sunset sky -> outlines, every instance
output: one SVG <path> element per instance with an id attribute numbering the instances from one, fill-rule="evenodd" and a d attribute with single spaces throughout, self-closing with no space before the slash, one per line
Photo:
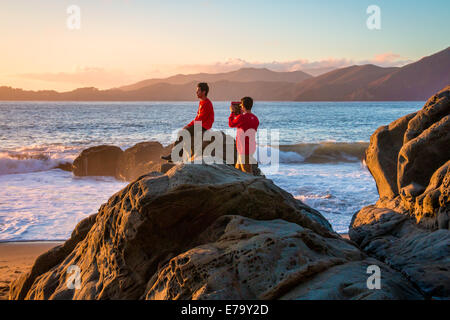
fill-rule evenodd
<path id="1" fill-rule="evenodd" d="M 1 0 L 0 8 L 0 85 L 32 89 L 70 90 L 78 87 L 93 86 L 103 89 L 128 84 L 148 78 L 164 77 L 179 73 L 232 71 L 242 67 L 267 67 L 273 70 L 286 71 L 367 63 L 373 63 L 384 66 L 402 65 L 444 49 L 450 45 L 450 24 L 448 18 L 450 11 L 450 0 L 413 1 L 391 0 L 304 1 L 298 0 L 158 0 L 42 0 L 38 1 L 20 0 Z M 377 4 L 381 10 L 381 30 L 369 30 L 366 25 L 368 5 Z M 81 30 L 70 30 L 67 26 L 69 5 L 77 5 L 81 10 Z"/>

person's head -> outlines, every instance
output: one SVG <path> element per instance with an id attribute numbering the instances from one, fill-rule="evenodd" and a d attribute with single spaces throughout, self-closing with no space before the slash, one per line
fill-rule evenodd
<path id="1" fill-rule="evenodd" d="M 253 99 L 250 97 L 245 97 L 241 99 L 241 107 L 244 112 L 250 112 L 253 106 Z"/>
<path id="2" fill-rule="evenodd" d="M 196 94 L 199 99 L 205 99 L 207 96 L 209 92 L 209 87 L 207 83 L 198 83 L 197 88 Z"/>

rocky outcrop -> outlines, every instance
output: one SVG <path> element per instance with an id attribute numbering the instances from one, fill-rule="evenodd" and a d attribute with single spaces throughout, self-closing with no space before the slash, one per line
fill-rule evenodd
<path id="1" fill-rule="evenodd" d="M 374 134 L 371 137 L 369 146 L 366 152 L 366 157 L 365 159 L 367 166 L 376 182 L 380 198 L 381 199 L 385 198 L 389 199 L 399 195 L 397 184 L 397 166 L 398 154 L 403 144 L 403 140 L 404 134 L 409 122 L 417 113 L 413 113 L 397 120 L 387 126 L 383 126 L 376 130 Z"/>
<path id="2" fill-rule="evenodd" d="M 415 138 L 405 143 L 399 152 L 398 163 L 398 186 L 404 205 L 409 209 L 413 207 L 415 200 L 427 187 L 433 174 L 437 170 L 450 159 L 450 88 L 447 102 L 448 108 L 448 115 L 444 117 L 429 127 Z"/>
<path id="3" fill-rule="evenodd" d="M 386 262 L 395 269 L 403 273 L 428 297 L 450 297 L 450 204 L 449 200 L 450 182 L 450 85 L 428 100 L 422 110 L 402 118 L 385 127 L 378 129 L 371 138 L 371 142 L 366 154 L 366 163 L 377 184 L 380 199 L 375 205 L 364 208 L 354 215 L 349 234 L 351 239 L 360 245 L 362 249 L 371 255 Z"/>
<path id="4" fill-rule="evenodd" d="M 158 142 L 151 141 L 139 143 L 123 151 L 119 147 L 113 146 L 104 146 L 92 147 L 85 150 L 76 158 L 73 164 L 73 173 L 77 176 L 112 176 L 120 180 L 127 181 L 133 181 L 141 176 L 151 172 L 165 173 L 176 165 L 161 160 L 160 156 L 170 154 L 173 145 L 164 147 Z M 217 163 L 226 163 L 234 167 L 237 161 L 237 152 L 235 139 L 220 131 L 208 131 L 211 135 L 211 139 L 203 141 L 202 150 L 202 154 L 210 153 Z M 221 148 L 213 148 L 216 136 L 221 138 Z M 262 174 L 257 164 L 253 168 L 253 174 L 258 176 Z M 191 162 L 200 157 L 194 154 L 190 159 Z M 230 159 L 226 159 L 228 154 L 231 154 Z"/>
<path id="5" fill-rule="evenodd" d="M 305 298 L 366 299 L 385 297 L 392 299 L 417 299 L 423 297 L 402 275 L 381 262 L 367 257 L 354 243 L 337 235 L 323 216 L 265 178 L 245 174 L 226 165 L 182 164 L 176 166 L 163 175 L 153 174 L 143 176 L 110 198 L 93 217 L 80 223 L 69 241 L 61 247 L 38 258 L 32 271 L 12 284 L 11 299 L 252 299 L 298 299 Z M 377 264 L 389 277 L 378 292 L 367 288 L 367 265 Z M 71 265 L 79 266 L 81 273 L 81 288 L 69 289 L 66 283 L 70 276 L 67 272 Z M 309 287 L 317 288 L 313 293 Z M 48 254 L 55 258 L 47 259 Z"/>
<path id="6" fill-rule="evenodd" d="M 72 170 L 75 176 L 115 176 L 118 162 L 123 152 L 118 146 L 101 145 L 83 150 L 79 156 L 74 161 Z"/>
<path id="7" fill-rule="evenodd" d="M 441 192 L 445 193 L 445 187 L 441 185 L 448 169 L 448 162 L 450 158 L 450 100 L 450 85 L 428 100 L 422 110 L 399 119 L 387 126 L 381 127 L 372 135 L 370 145 L 366 152 L 366 163 L 376 182 L 380 197 L 377 206 L 390 208 L 399 212 L 408 211 L 418 222 L 430 229 L 438 228 L 438 215 L 446 206 L 440 204 L 440 198 Z"/>
<path id="8" fill-rule="evenodd" d="M 126 181 L 132 181 L 145 174 L 154 171 L 160 171 L 162 163 L 160 156 L 166 152 L 167 148 L 165 148 L 158 142 L 142 142 L 124 151 L 124 152 L 119 159 L 116 170 L 115 176 L 119 179 Z"/>

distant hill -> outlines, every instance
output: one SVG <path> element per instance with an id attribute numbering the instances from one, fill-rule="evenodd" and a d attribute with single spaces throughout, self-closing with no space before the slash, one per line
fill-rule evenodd
<path id="1" fill-rule="evenodd" d="M 450 83 L 450 47 L 442 51 L 400 68 L 384 68 L 373 65 L 353 66 L 335 70 L 314 78 L 308 79 L 297 85 L 293 93 L 295 101 L 368 101 L 373 100 L 377 101 L 404 100 L 425 100 Z"/>
<path id="2" fill-rule="evenodd" d="M 276 72 L 265 69 L 246 68 L 227 73 L 209 74 L 178 75 L 164 79 L 149 79 L 127 86 L 106 90 L 99 90 L 95 88 L 82 88 L 67 92 L 58 92 L 49 90 L 41 91 L 29 91 L 7 87 L 0 87 L 0 100 L 83 101 L 183 101 L 196 100 L 195 87 L 198 82 L 208 82 L 211 88 L 210 96 L 213 100 L 226 101 L 238 99 L 245 95 L 252 96 L 255 100 L 278 101 L 357 101 L 424 100 L 450 83 L 450 47 L 442 51 L 400 68 L 385 68 L 373 65 L 352 66 L 335 70 L 313 77 L 301 71 L 289 72 Z"/>
<path id="3" fill-rule="evenodd" d="M 281 82 L 298 83 L 304 80 L 312 77 L 313 76 L 301 71 L 285 72 L 277 72 L 269 70 L 265 68 L 260 69 L 254 68 L 243 68 L 236 71 L 214 74 L 202 73 L 186 75 L 181 74 L 163 79 L 152 79 L 144 80 L 134 84 L 117 88 L 126 91 L 131 91 L 141 89 L 158 83 L 175 84 L 185 84 L 193 82 L 206 82 L 211 83 L 220 81 L 239 82 L 255 82 L 259 81 L 270 82 Z"/>
<path id="4" fill-rule="evenodd" d="M 179 84 L 157 83 L 137 90 L 125 91 L 117 89 L 105 90 L 99 90 L 95 88 L 82 88 L 67 92 L 59 93 L 55 91 L 26 91 L 19 89 L 15 89 L 8 87 L 0 87 L 0 100 L 57 101 L 190 101 L 197 100 L 195 90 L 197 82 L 195 81 L 185 84 Z M 235 100 L 247 95 L 252 97 L 256 100 L 272 101 L 277 100 L 282 101 L 289 97 L 296 84 L 287 82 L 268 82 L 264 81 L 244 82 L 218 81 L 209 84 L 211 91 L 209 97 L 213 100 L 220 101 Z"/>
<path id="5" fill-rule="evenodd" d="M 426 100 L 431 96 L 441 89 L 450 84 L 450 46 L 449 48 L 405 66 L 373 82 L 368 86 L 368 90 L 371 96 L 376 97 L 377 100 Z"/>
<path id="6" fill-rule="evenodd" d="M 293 92 L 294 96 L 294 100 L 301 101 L 325 101 L 334 100 L 338 101 L 353 100 L 370 100 L 370 97 L 366 94 L 365 89 L 372 82 L 397 70 L 397 68 L 384 68 L 373 65 L 364 65 L 362 66 L 353 66 L 335 70 L 317 77 L 309 79 L 297 85 Z"/>

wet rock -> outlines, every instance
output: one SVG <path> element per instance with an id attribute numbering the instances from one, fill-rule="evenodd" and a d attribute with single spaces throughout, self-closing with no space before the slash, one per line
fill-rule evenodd
<path id="1" fill-rule="evenodd" d="M 83 150 L 79 156 L 74 160 L 73 167 L 73 171 L 74 175 L 79 176 L 115 176 L 118 162 L 123 152 L 119 147 L 113 146 L 103 145 L 90 148 Z"/>

